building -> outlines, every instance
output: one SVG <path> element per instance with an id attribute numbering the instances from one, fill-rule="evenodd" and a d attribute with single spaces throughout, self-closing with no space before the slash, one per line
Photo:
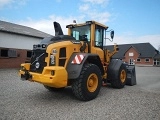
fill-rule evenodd
<path id="1" fill-rule="evenodd" d="M 150 66 L 160 66 L 160 56 L 159 51 L 154 48 L 150 43 L 138 43 L 136 44 L 128 44 L 118 45 L 119 49 L 119 52 L 115 54 L 112 58 L 116 59 L 120 59 L 127 63 L 131 65 Z M 106 46 L 107 49 L 112 50 L 113 50 L 113 46 Z"/>
<path id="2" fill-rule="evenodd" d="M 16 68 L 20 67 L 20 64 L 30 59 L 31 55 L 31 49 L 32 51 L 33 44 L 38 44 L 44 37 L 51 36 L 51 35 L 45 33 L 32 28 L 20 25 L 7 22 L 3 21 L 0 21 L 0 68 Z"/>

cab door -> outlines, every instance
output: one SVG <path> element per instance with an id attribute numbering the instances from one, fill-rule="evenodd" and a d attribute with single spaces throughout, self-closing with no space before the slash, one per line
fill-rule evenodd
<path id="1" fill-rule="evenodd" d="M 93 53 L 98 54 L 101 60 L 103 61 L 104 57 L 103 45 L 104 35 L 104 30 L 106 30 L 102 27 L 98 25 L 93 26 L 95 27 L 94 31 L 92 31 L 93 35 L 92 34 L 92 39 L 95 39 L 91 42 L 94 42 L 92 44 L 91 53 Z"/>

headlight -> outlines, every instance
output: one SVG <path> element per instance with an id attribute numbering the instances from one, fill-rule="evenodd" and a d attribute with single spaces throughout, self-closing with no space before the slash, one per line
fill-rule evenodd
<path id="1" fill-rule="evenodd" d="M 44 44 L 42 44 L 42 48 L 46 48 L 46 45 Z"/>
<path id="2" fill-rule="evenodd" d="M 53 49 L 53 54 L 56 54 L 57 52 L 57 50 L 55 49 Z"/>
<path id="3" fill-rule="evenodd" d="M 52 55 L 50 57 L 50 63 L 51 65 L 55 65 L 55 57 L 56 56 Z"/>

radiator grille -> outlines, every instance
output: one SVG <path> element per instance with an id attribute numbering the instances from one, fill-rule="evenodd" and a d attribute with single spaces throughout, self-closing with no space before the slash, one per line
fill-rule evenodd
<path id="1" fill-rule="evenodd" d="M 66 48 L 64 47 L 62 48 L 60 48 L 59 57 L 59 66 L 64 66 L 66 61 Z"/>
<path id="2" fill-rule="evenodd" d="M 45 61 L 45 57 L 49 56 L 48 55 L 45 51 L 46 50 L 42 50 L 38 49 L 39 50 L 33 50 L 33 53 L 31 58 L 31 62 L 30 71 L 33 72 L 42 73 L 43 69 L 47 64 Z M 39 65 L 39 66 L 37 69 L 36 66 L 37 62 Z"/>

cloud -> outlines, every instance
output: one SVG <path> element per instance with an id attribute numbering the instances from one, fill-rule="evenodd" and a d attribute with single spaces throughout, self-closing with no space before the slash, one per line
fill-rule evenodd
<path id="1" fill-rule="evenodd" d="M 109 21 L 110 15 L 111 17 L 110 13 L 103 11 L 105 12 L 101 12 L 97 7 L 99 8 L 100 7 L 96 5 L 99 4 L 103 4 L 109 1 L 110 0 L 82 0 L 82 4 L 79 4 L 79 8 L 80 14 L 77 16 L 70 16 L 64 17 L 57 15 L 51 15 L 43 19 L 39 19 L 39 20 L 31 18 L 27 18 L 26 20 L 14 21 L 15 23 L 34 28 L 38 30 L 40 30 L 49 34 L 54 35 L 54 31 L 53 22 L 56 21 L 60 23 L 62 27 L 65 34 L 67 34 L 66 24 L 71 24 L 75 19 L 77 22 L 78 23 L 85 22 L 87 20 L 94 20 L 105 24 L 105 23 Z M 28 0 L 3 0 L 4 1 L 9 1 L 5 3 L 7 4 L 5 5 L 10 4 L 14 4 L 21 5 L 19 4 L 25 5 Z M 56 2 L 60 2 L 63 0 L 56 0 Z M 92 5 L 90 4 L 91 2 L 92 4 Z M 2 0 L 0 0 L 1 2 Z M 102 7 L 101 9 L 103 9 Z"/>
<path id="2" fill-rule="evenodd" d="M 149 42 L 153 47 L 154 45 L 155 49 L 158 49 L 158 47 L 160 44 L 160 35 L 151 35 L 137 36 L 128 35 L 124 36 L 116 36 L 115 34 L 115 37 L 113 41 L 114 42 L 111 42 L 107 40 L 106 39 L 106 43 L 105 41 L 106 45 L 113 45 L 114 43 L 119 44 L 125 44 L 140 43 L 148 43 Z"/>
<path id="3" fill-rule="evenodd" d="M 12 3 L 14 1 L 12 0 L 0 0 L 0 8 L 2 8 L 7 5 Z"/>
<path id="4" fill-rule="evenodd" d="M 82 17 L 81 19 L 81 16 L 80 16 L 76 18 L 72 16 L 66 18 L 61 16 L 52 15 L 48 17 L 49 18 L 39 20 L 35 20 L 31 18 L 27 18 L 27 20 L 23 21 L 18 21 L 15 23 L 22 25 L 37 29 L 38 30 L 42 31 L 49 34 L 54 35 L 55 33 L 53 23 L 55 21 L 59 22 L 61 26 L 64 33 L 64 34 L 68 34 L 68 32 L 66 26 L 66 25 L 74 23 L 73 22 L 73 20 L 77 20 L 81 21 Z"/>
<path id="5" fill-rule="evenodd" d="M 94 11 L 94 12 L 87 13 L 87 14 L 89 17 L 90 18 L 92 19 L 90 20 L 95 20 L 99 22 L 104 24 L 109 21 L 109 17 L 111 16 L 110 13 L 106 12 L 104 12 L 98 13 L 98 11 Z"/>
<path id="6" fill-rule="evenodd" d="M 82 0 L 82 3 L 79 7 L 80 14 L 82 14 L 84 18 L 84 20 L 89 20 L 87 19 L 92 20 L 94 20 L 100 22 L 104 24 L 109 21 L 111 14 L 108 12 L 107 12 L 105 8 L 106 8 L 107 4 L 109 1 L 110 0 Z"/>
<path id="7" fill-rule="evenodd" d="M 95 20 L 101 23 L 105 24 L 110 21 L 111 16 L 113 16 L 113 15 L 105 10 L 105 8 L 99 6 L 104 5 L 104 3 L 108 3 L 110 1 L 108 0 L 81 0 L 83 1 L 82 4 L 79 4 L 79 8 L 80 14 L 77 16 L 70 16 L 64 17 L 55 15 L 55 14 L 48 16 L 48 18 L 38 20 L 30 18 L 27 18 L 27 20 L 20 21 L 16 21 L 17 24 L 21 24 L 22 25 L 31 27 L 49 34 L 54 35 L 54 29 L 53 22 L 56 21 L 60 23 L 63 30 L 64 34 L 67 34 L 68 33 L 66 27 L 66 25 L 71 24 L 75 19 L 77 22 L 78 23 L 84 22 L 87 20 Z M 115 36 L 113 43 L 107 40 L 106 43 L 106 45 L 113 45 L 114 43 L 121 44 L 142 43 L 147 42 L 151 43 L 157 50 L 160 43 L 160 35 L 151 35 L 139 36 L 135 36 L 133 33 L 129 32 L 127 34 L 127 32 L 124 34 Z M 61 0 L 57 0 L 57 2 L 61 2 Z M 12 0 L 6 0 L 9 1 L 14 1 Z M 1 3 L 2 0 L 0 0 Z M 105 4 L 106 6 L 108 5 L 106 4 Z M 17 1 L 19 0 L 15 0 Z M 25 1 L 27 0 L 23 0 Z M 9 2 L 8 3 L 9 5 Z M 90 3 L 92 4 L 89 4 Z"/>
<path id="8" fill-rule="evenodd" d="M 14 0 L 16 4 L 21 5 L 26 5 L 26 4 L 28 0 Z"/>
<path id="9" fill-rule="evenodd" d="M 25 5 L 28 0 L 0 0 L 0 9 L 1 9 L 7 6 L 8 7 L 12 8 L 16 8 L 18 6 Z"/>
<path id="10" fill-rule="evenodd" d="M 90 7 L 89 4 L 84 4 L 80 6 L 79 9 L 79 10 L 83 12 L 84 10 L 84 12 L 90 9 L 88 8 Z"/>
<path id="11" fill-rule="evenodd" d="M 27 20 L 23 21 L 18 21 L 15 23 L 20 24 L 26 26 L 28 26 L 44 32 L 49 34 L 53 35 L 55 34 L 54 29 L 53 22 L 56 21 L 60 23 L 63 30 L 64 34 L 68 34 L 66 27 L 66 25 L 74 23 L 73 22 L 73 20 L 77 20 L 81 21 L 77 23 L 84 22 L 84 21 L 82 16 L 78 17 L 75 17 L 71 16 L 66 18 L 64 17 L 53 15 L 52 15 L 48 17 L 49 18 L 38 20 L 38 21 L 31 18 L 27 18 Z M 106 45 L 113 45 L 115 43 L 119 44 L 123 44 L 140 43 L 145 43 L 149 42 L 150 43 L 157 49 L 160 44 L 160 35 L 153 35 L 137 36 L 133 36 L 135 35 L 128 33 L 130 34 L 122 35 L 115 35 L 113 42 L 111 42 L 108 40 L 105 41 Z M 109 37 L 109 34 L 106 36 Z"/>
<path id="12" fill-rule="evenodd" d="M 73 20 L 77 20 L 81 21 L 77 23 L 84 22 L 84 20 L 83 16 L 75 17 L 71 16 L 66 18 L 61 16 L 52 15 L 48 17 L 49 18 L 38 20 L 38 21 L 31 18 L 27 18 L 27 20 L 23 21 L 18 21 L 15 23 L 20 24 L 26 26 L 28 26 L 44 32 L 49 34 L 53 35 L 55 34 L 54 29 L 53 22 L 56 21 L 60 23 L 64 34 L 68 34 L 68 32 L 66 28 L 66 25 L 74 23 L 73 22 Z M 119 44 L 124 44 L 141 43 L 148 43 L 148 42 L 152 45 L 153 45 L 157 50 L 160 45 L 160 35 L 153 35 L 137 36 L 133 35 L 135 34 L 126 33 L 126 35 L 115 35 L 113 42 L 110 42 L 110 41 L 106 39 L 105 44 L 108 45 L 113 45 L 114 43 Z M 109 36 L 109 32 L 107 36 L 108 38 Z"/>

